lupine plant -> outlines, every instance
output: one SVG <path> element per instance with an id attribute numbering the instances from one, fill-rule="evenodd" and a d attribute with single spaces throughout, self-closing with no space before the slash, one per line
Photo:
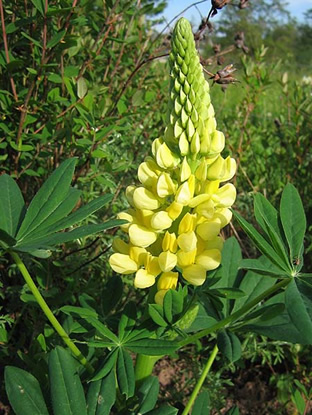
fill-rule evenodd
<path id="1" fill-rule="evenodd" d="M 57 415 L 92 415 L 125 414 L 173 415 L 178 413 L 178 408 L 157 403 L 160 382 L 152 374 L 154 363 L 164 355 L 172 355 L 185 346 L 211 335 L 212 350 L 192 393 L 183 404 L 182 415 L 204 415 L 210 412 L 209 387 L 200 391 L 219 351 L 225 364 L 239 360 L 241 356 L 240 334 L 249 330 L 272 338 L 295 343 L 312 344 L 312 292 L 311 275 L 303 273 L 303 247 L 306 225 L 304 210 L 297 190 L 290 183 L 284 188 L 278 211 L 260 194 L 256 194 L 254 200 L 255 219 L 260 227 L 258 231 L 235 212 L 236 220 L 262 254 L 259 259 L 243 259 L 238 241 L 232 237 L 224 241 L 221 230 L 231 220 L 236 191 L 233 185 L 227 182 L 236 172 L 235 160 L 220 156 L 224 146 L 224 135 L 217 129 L 209 91 L 196 50 L 191 27 L 186 19 L 180 19 L 175 27 L 172 38 L 172 51 L 169 58 L 171 81 L 167 124 L 163 134 L 153 142 L 151 155 L 138 167 L 140 185 L 127 187 L 126 195 L 131 208 L 119 215 L 119 222 L 83 226 L 67 232 L 59 231 L 71 227 L 101 207 L 111 196 L 106 196 L 70 214 L 77 200 L 78 192 L 69 188 L 75 160 L 66 160 L 51 176 L 26 209 L 20 191 L 12 178 L 1 176 L 1 248 L 11 255 L 42 309 L 81 365 L 60 345 L 49 352 L 48 371 L 44 378 L 49 387 L 42 390 L 34 375 L 9 365 L 5 372 L 7 394 L 16 415 L 35 415 L 53 413 Z M 63 306 L 60 311 L 69 317 L 66 328 L 77 338 L 72 339 L 51 313 L 19 255 L 34 255 L 47 256 L 58 244 L 104 230 L 116 224 L 121 224 L 121 236 L 114 239 L 110 265 L 117 274 L 107 283 L 106 309 L 81 297 L 79 306 Z M 122 283 L 119 275 L 134 274 L 134 287 L 149 291 L 141 305 L 129 301 L 121 311 L 117 309 Z M 85 349 L 87 358 L 83 357 L 76 344 Z M 227 413 L 239 413 L 236 407 Z"/>

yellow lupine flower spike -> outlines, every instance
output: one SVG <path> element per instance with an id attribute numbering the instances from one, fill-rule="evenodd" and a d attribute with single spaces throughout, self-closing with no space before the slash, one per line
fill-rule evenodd
<path id="1" fill-rule="evenodd" d="M 156 138 L 152 145 L 151 153 L 138 168 L 139 186 L 128 186 L 126 196 L 131 208 L 126 212 L 122 212 L 118 217 L 128 219 L 129 223 L 120 227 L 128 236 L 128 242 L 123 242 L 119 237 L 113 244 L 115 253 L 111 255 L 109 262 L 114 271 L 123 274 L 135 273 L 134 285 L 138 288 L 147 288 L 157 283 L 156 303 L 161 304 L 168 289 L 175 289 L 180 275 L 191 285 L 203 285 L 207 272 L 216 268 L 220 265 L 223 242 L 219 231 L 230 222 L 232 214 L 229 209 L 236 199 L 236 188 L 230 183 L 222 185 L 234 176 L 236 169 L 236 161 L 229 157 L 225 159 L 221 156 L 225 143 L 224 134 L 216 129 L 215 113 L 209 96 L 209 84 L 205 79 L 196 48 L 190 23 L 182 17 L 176 24 L 172 38 L 172 50 L 169 57 L 170 69 L 170 88 L 167 125 L 163 137 Z"/>

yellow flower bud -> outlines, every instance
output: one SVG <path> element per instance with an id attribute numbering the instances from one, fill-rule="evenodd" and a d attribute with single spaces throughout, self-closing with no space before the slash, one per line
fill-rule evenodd
<path id="1" fill-rule="evenodd" d="M 177 239 L 175 233 L 170 233 L 167 231 L 162 242 L 162 247 L 163 251 L 170 251 L 174 253 L 177 251 Z"/>
<path id="2" fill-rule="evenodd" d="M 224 148 L 225 142 L 225 138 L 223 133 L 217 130 L 212 134 L 211 140 L 210 155 L 214 154 L 221 153 Z"/>
<path id="3" fill-rule="evenodd" d="M 177 187 L 168 173 L 162 173 L 159 177 L 157 183 L 157 195 L 162 198 L 164 198 L 174 193 Z"/>
<path id="4" fill-rule="evenodd" d="M 221 180 L 225 174 L 226 169 L 225 160 L 220 156 L 210 165 L 209 166 L 207 172 L 207 179 L 212 181 L 217 180 Z"/>
<path id="5" fill-rule="evenodd" d="M 233 184 L 229 183 L 227 183 L 227 184 L 223 186 L 214 194 L 212 198 L 215 202 L 217 207 L 223 208 L 230 207 L 231 207 L 234 202 L 236 198 L 236 190 Z"/>
<path id="6" fill-rule="evenodd" d="M 197 168 L 195 173 L 195 177 L 200 181 L 205 181 L 207 177 L 207 164 L 205 159 L 203 159 L 200 164 Z"/>
<path id="7" fill-rule="evenodd" d="M 175 202 L 172 202 L 166 210 L 171 218 L 173 220 L 177 219 L 181 213 L 183 209 L 183 205 L 174 201 Z"/>
<path id="8" fill-rule="evenodd" d="M 174 163 L 174 159 L 172 153 L 168 147 L 165 143 L 164 143 L 159 146 L 159 147 L 156 152 L 156 161 L 159 166 L 164 169 L 170 168 L 173 167 Z"/>
<path id="9" fill-rule="evenodd" d="M 182 133 L 179 139 L 179 149 L 182 156 L 184 156 L 188 154 L 189 152 L 189 143 L 188 141 L 185 133 Z"/>
<path id="10" fill-rule="evenodd" d="M 186 213 L 183 217 L 179 225 L 178 232 L 180 234 L 189 232 L 195 230 L 197 219 L 196 215 L 188 213 Z"/>
<path id="11" fill-rule="evenodd" d="M 181 165 L 180 172 L 180 178 L 181 182 L 183 182 L 189 178 L 191 174 L 191 169 L 187 161 L 186 157 L 185 156 Z"/>
<path id="12" fill-rule="evenodd" d="M 141 183 L 145 186 L 150 188 L 154 187 L 157 181 L 158 177 L 155 166 L 157 167 L 156 163 L 150 160 L 145 162 L 141 163 L 138 169 L 138 178 Z"/>
<path id="13" fill-rule="evenodd" d="M 171 272 L 166 272 L 162 273 L 158 280 L 157 285 L 157 289 L 160 290 L 164 290 L 175 289 L 177 285 L 178 279 L 178 272 L 174 272 L 170 271 Z"/>

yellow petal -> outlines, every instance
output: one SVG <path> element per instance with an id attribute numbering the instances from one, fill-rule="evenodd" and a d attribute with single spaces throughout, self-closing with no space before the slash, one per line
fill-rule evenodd
<path id="1" fill-rule="evenodd" d="M 207 174 L 207 164 L 205 160 L 206 159 L 203 159 L 200 164 L 197 168 L 195 174 L 196 178 L 201 181 L 202 181 L 206 180 Z"/>
<path id="2" fill-rule="evenodd" d="M 184 268 L 189 266 L 193 264 L 195 261 L 196 254 L 197 250 L 195 248 L 193 251 L 185 252 L 181 250 L 180 249 L 177 253 L 177 259 L 178 259 L 177 263 L 179 267 Z"/>
<path id="3" fill-rule="evenodd" d="M 156 230 L 162 230 L 170 228 L 170 227 L 172 224 L 172 220 L 169 215 L 168 212 L 162 211 L 161 211 L 154 214 L 151 219 L 151 227 Z"/>
<path id="4" fill-rule="evenodd" d="M 168 173 L 162 173 L 159 177 L 157 183 L 157 193 L 159 197 L 163 198 L 168 196 L 172 194 L 174 194 L 175 191 L 177 186 L 176 185 L 173 181 L 171 177 Z"/>
<path id="5" fill-rule="evenodd" d="M 118 253 L 114 253 L 109 259 L 109 263 L 112 269 L 116 272 L 122 274 L 131 274 L 137 271 L 138 267 L 137 263 L 131 259 L 129 255 L 120 254 Z"/>
<path id="6" fill-rule="evenodd" d="M 206 272 L 205 268 L 198 264 L 193 264 L 183 269 L 183 273 L 182 274 L 185 279 L 186 280 L 190 283 L 196 286 L 200 286 L 201 285 L 205 282 L 206 276 Z"/>
<path id="7" fill-rule="evenodd" d="M 167 143 L 162 143 L 159 147 L 156 152 L 156 161 L 158 165 L 159 166 L 164 169 L 170 168 L 173 167 L 174 163 L 174 159 L 171 151 L 166 144 Z"/>
<path id="8" fill-rule="evenodd" d="M 163 252 L 159 255 L 158 260 L 160 267 L 160 269 L 164 272 L 168 272 L 172 270 L 175 266 L 177 263 L 177 256 L 171 252 L 170 251 L 167 251 Z"/>
<path id="9" fill-rule="evenodd" d="M 174 220 L 178 218 L 178 217 L 181 213 L 183 209 L 183 205 L 174 201 L 174 203 L 173 201 L 166 210 L 173 221 Z"/>
<path id="10" fill-rule="evenodd" d="M 156 156 L 156 154 L 159 148 L 163 142 L 161 139 L 158 138 L 154 140 L 152 144 L 152 153 L 155 158 Z"/>
<path id="11" fill-rule="evenodd" d="M 221 259 L 221 252 L 217 249 L 210 249 L 212 250 L 207 250 L 203 251 L 200 255 L 197 256 L 195 262 L 200 265 L 208 271 L 211 270 L 215 269 L 220 265 Z"/>
<path id="12" fill-rule="evenodd" d="M 182 156 L 184 156 L 188 154 L 189 152 L 189 143 L 186 136 L 185 132 L 183 132 L 180 137 L 179 140 L 179 149 Z"/>
<path id="13" fill-rule="evenodd" d="M 222 182 L 228 181 L 229 180 L 233 177 L 236 172 L 236 162 L 232 157 L 231 159 L 229 155 L 225 160 L 225 171 L 223 177 L 219 180 Z"/>
<path id="14" fill-rule="evenodd" d="M 126 188 L 126 197 L 128 201 L 131 206 L 134 206 L 133 197 L 134 192 L 136 188 L 135 186 L 131 185 Z"/>
<path id="15" fill-rule="evenodd" d="M 141 163 L 138 169 L 138 177 L 139 181 L 147 187 L 151 188 L 155 185 L 158 178 L 158 176 L 155 170 L 156 170 L 157 166 L 155 162 L 151 161 L 149 161 Z"/>
<path id="16" fill-rule="evenodd" d="M 217 236 L 217 237 L 209 241 L 204 241 L 204 242 L 205 249 L 203 250 L 217 249 L 221 252 L 223 248 L 224 241 L 222 237 L 221 236 Z"/>
<path id="17" fill-rule="evenodd" d="M 200 224 L 196 229 L 196 233 L 205 241 L 213 239 L 219 234 L 221 226 L 221 221 L 217 219 L 212 221 L 207 221 L 205 222 Z"/>
<path id="18" fill-rule="evenodd" d="M 213 154 L 221 153 L 224 148 L 225 142 L 224 134 L 221 132 L 217 130 L 212 134 L 211 141 L 210 155 Z"/>
<path id="19" fill-rule="evenodd" d="M 188 211 L 183 217 L 179 225 L 178 232 L 180 234 L 186 233 L 192 231 L 194 231 L 196 226 L 197 218 L 196 214 L 190 214 Z"/>
<path id="20" fill-rule="evenodd" d="M 230 183 L 227 183 L 227 184 L 223 186 L 213 195 L 213 199 L 216 203 L 216 206 L 222 208 L 226 208 L 231 207 L 234 202 L 236 198 L 236 190 L 234 185 Z"/>
<path id="21" fill-rule="evenodd" d="M 164 298 L 168 290 L 160 290 L 155 294 L 154 299 L 155 303 L 161 305 L 162 307 L 164 299 Z"/>
<path id="22" fill-rule="evenodd" d="M 215 213 L 214 218 L 218 218 L 221 222 L 221 228 L 225 227 L 231 220 L 232 218 L 232 214 L 231 210 L 227 208 L 222 208 L 224 209 L 218 209 Z"/>
<path id="23" fill-rule="evenodd" d="M 152 231 L 145 227 L 138 225 L 134 224 L 129 227 L 129 235 L 131 243 L 136 246 L 145 248 L 149 246 L 155 242 L 157 238 L 157 234 L 153 231 Z"/>
<path id="24" fill-rule="evenodd" d="M 164 290 L 175 289 L 177 285 L 178 279 L 178 272 L 174 272 L 170 271 L 171 272 L 166 272 L 162 273 L 158 280 L 157 285 L 157 289 L 160 290 Z"/>
<path id="25" fill-rule="evenodd" d="M 154 210 L 159 208 L 160 204 L 160 203 L 158 199 L 152 192 L 148 190 L 143 187 L 139 187 L 137 188 L 136 188 L 133 194 L 133 200 L 135 207 L 139 209 L 143 209 Z"/>
<path id="26" fill-rule="evenodd" d="M 127 231 L 132 222 L 134 222 L 134 220 L 133 216 L 126 212 L 121 212 L 117 214 L 117 218 L 120 219 L 126 220 L 130 223 L 126 223 L 122 225 L 120 225 L 120 227 L 123 231 Z"/>
<path id="27" fill-rule="evenodd" d="M 183 205 L 187 205 L 189 202 L 193 197 L 195 189 L 195 176 L 191 175 L 188 180 L 189 181 L 185 182 L 178 188 L 175 199 L 176 201 L 177 202 Z"/>
<path id="28" fill-rule="evenodd" d="M 212 219 L 213 215 L 214 217 L 215 211 L 214 202 L 211 200 L 209 200 L 205 202 L 200 204 L 196 207 L 196 213 L 200 216 L 202 216 L 207 219 Z"/>
<path id="29" fill-rule="evenodd" d="M 207 174 L 207 179 L 210 180 L 219 180 L 225 175 L 226 169 L 226 164 L 224 159 L 220 156 L 208 167 Z"/>
<path id="30" fill-rule="evenodd" d="M 160 267 L 158 258 L 148 253 L 145 258 L 145 267 L 149 274 L 156 276 L 161 272 L 161 268 Z"/>
<path id="31" fill-rule="evenodd" d="M 193 208 L 200 204 L 205 202 L 209 200 L 211 197 L 211 195 L 207 194 L 201 194 L 197 196 L 192 198 L 188 205 L 189 207 Z"/>
<path id="32" fill-rule="evenodd" d="M 181 249 L 186 252 L 193 251 L 195 248 L 196 250 L 197 239 L 196 235 L 194 231 L 189 231 L 191 232 L 183 233 L 178 236 L 178 244 Z"/>
<path id="33" fill-rule="evenodd" d="M 136 262 L 139 266 L 142 266 L 144 263 L 145 257 L 147 253 L 146 249 L 141 247 L 139 247 L 133 246 L 135 247 L 130 247 L 129 254 L 130 258 Z"/>
<path id="34" fill-rule="evenodd" d="M 150 274 L 144 269 L 141 269 L 137 271 L 136 274 L 134 281 L 134 286 L 137 288 L 147 288 L 152 286 L 155 282 L 155 276 L 154 276 Z"/>
<path id="35" fill-rule="evenodd" d="M 130 250 L 129 244 L 128 244 L 120 238 L 116 238 L 113 240 L 112 247 L 112 248 L 115 252 L 128 255 L 129 253 L 129 248 Z"/>
<path id="36" fill-rule="evenodd" d="M 162 242 L 162 247 L 163 251 L 170 251 L 174 253 L 177 251 L 177 241 L 176 236 L 174 233 L 170 233 L 167 231 Z"/>

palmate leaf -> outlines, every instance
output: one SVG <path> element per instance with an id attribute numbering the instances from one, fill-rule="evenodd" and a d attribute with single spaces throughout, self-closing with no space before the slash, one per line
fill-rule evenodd
<path id="1" fill-rule="evenodd" d="M 126 396 L 126 400 L 134 395 L 135 387 L 135 376 L 132 358 L 131 357 L 128 351 L 121 347 L 119 349 L 116 368 L 117 380 L 119 387 L 120 392 Z"/>
<path id="2" fill-rule="evenodd" d="M 241 348 L 241 344 L 237 336 L 233 333 L 227 330 L 222 330 L 218 332 L 217 339 L 217 344 L 219 349 L 223 355 L 227 358 L 230 363 L 234 362 L 240 359 L 242 352 Z"/>
<path id="3" fill-rule="evenodd" d="M 51 397 L 54 414 L 61 415 L 87 415 L 87 408 L 83 388 L 79 377 L 77 373 L 77 366 L 75 361 L 68 351 L 60 347 L 56 347 L 50 354 L 49 359 L 49 375 L 51 387 Z"/>
<path id="4" fill-rule="evenodd" d="M 278 212 L 265 197 L 261 193 L 256 193 L 254 201 L 254 211 L 256 219 L 263 231 L 267 236 L 271 242 L 275 250 L 284 262 L 289 265 L 289 259 L 287 253 L 286 247 L 284 243 L 284 236 L 282 232 L 281 227 L 279 220 L 279 216 Z"/>
<path id="5" fill-rule="evenodd" d="M 302 253 L 304 236 L 306 229 L 306 219 L 301 199 L 297 190 L 292 184 L 287 184 L 282 194 L 280 206 L 281 221 L 290 250 L 291 261 L 295 261 L 301 257 Z"/>
<path id="6" fill-rule="evenodd" d="M 113 369 L 108 375 L 101 379 L 95 382 L 91 382 L 88 390 L 87 397 L 87 401 L 88 415 L 109 415 L 111 408 L 115 402 L 116 396 L 116 387 L 115 374 Z"/>
<path id="7" fill-rule="evenodd" d="M 1 193 L 0 202 L 0 230 L 2 230 L 11 237 L 15 237 L 18 228 L 25 214 L 26 208 L 22 194 L 18 186 L 13 178 L 6 174 L 0 175 L 0 195 Z"/>
<path id="8" fill-rule="evenodd" d="M 31 253 L 37 250 L 46 250 L 53 249 L 56 245 L 71 241 L 88 236 L 119 225 L 125 222 L 124 221 L 116 220 L 112 220 L 102 224 L 95 224 L 82 226 L 75 229 L 71 231 L 53 234 L 48 236 L 36 239 L 27 243 L 18 243 L 14 246 L 14 250 L 22 252 L 26 252 Z"/>
<path id="9" fill-rule="evenodd" d="M 289 275 L 292 270 L 289 265 L 289 264 L 284 262 L 274 249 L 258 231 L 251 225 L 240 215 L 236 212 L 233 211 L 233 214 L 240 225 L 245 232 L 254 243 L 261 253 L 268 257 L 274 264 L 284 270 Z"/>
<path id="10" fill-rule="evenodd" d="M 38 380 L 31 374 L 17 367 L 7 366 L 5 369 L 5 384 L 7 395 L 16 415 L 49 415 Z"/>
<path id="11" fill-rule="evenodd" d="M 148 412 L 154 408 L 157 402 L 159 390 L 159 381 L 157 377 L 153 376 L 149 376 L 144 380 L 139 389 L 137 393 L 140 405 L 139 412 L 142 415 Z"/>
<path id="12" fill-rule="evenodd" d="M 192 415 L 209 415 L 210 411 L 210 400 L 208 391 L 204 389 L 198 396 L 195 401 L 192 411 Z"/>
<path id="13" fill-rule="evenodd" d="M 19 230 L 16 238 L 21 241 L 24 238 L 31 232 L 37 229 L 49 219 L 49 218 L 62 203 L 67 196 L 77 160 L 74 157 L 63 162 L 51 175 L 45 182 L 32 200 L 27 210 L 27 212 Z"/>

